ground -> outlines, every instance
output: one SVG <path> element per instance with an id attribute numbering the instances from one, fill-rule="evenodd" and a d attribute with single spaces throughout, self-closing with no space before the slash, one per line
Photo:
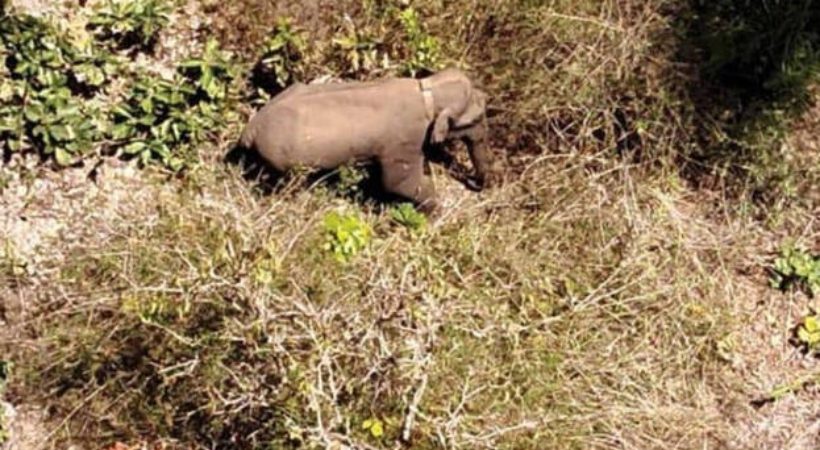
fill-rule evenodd
<path id="1" fill-rule="evenodd" d="M 725 448 L 812 449 L 820 445 L 820 417 L 816 406 L 820 400 L 820 388 L 811 386 L 779 400 L 757 407 L 750 405 L 754 400 L 765 397 L 778 386 L 817 370 L 817 361 L 796 350 L 789 342 L 794 323 L 805 313 L 810 300 L 799 294 L 787 297 L 767 287 L 766 266 L 781 239 L 778 233 L 760 229 L 754 223 L 728 222 L 701 206 L 711 193 L 682 190 L 657 194 L 670 221 L 681 235 L 683 246 L 745 253 L 739 265 L 705 268 L 719 271 L 713 275 L 722 286 L 734 326 L 726 356 L 731 375 L 724 381 L 733 385 L 722 393 L 696 390 L 704 398 L 694 399 L 696 410 L 674 414 L 696 415 L 704 428 L 720 434 L 719 440 Z M 132 166 L 112 160 L 104 163 L 91 180 L 88 168 L 70 169 L 55 173 L 47 169 L 34 168 L 38 175 L 28 180 L 10 179 L 2 195 L 3 211 L 2 234 L 16 244 L 15 256 L 34 281 L 38 278 L 40 261 L 60 258 L 60 250 L 67 242 L 102 239 L 136 217 L 147 224 L 154 213 L 153 201 L 176 194 L 167 183 L 146 177 Z M 36 404 L 17 404 L 18 415 L 12 418 L 12 437 L 7 450 L 24 450 L 41 448 L 37 438 L 50 435 L 60 423 L 44 419 Z M 25 342 L 25 337 L 7 333 L 31 318 L 26 306 L 37 294 L 37 283 L 23 287 L 4 287 L 2 296 L 7 300 L 5 338 Z M 478 198 L 456 184 L 439 181 L 449 186 L 444 192 L 447 212 L 437 225 L 443 227 L 452 222 L 451 215 L 470 215 L 470 206 L 508 197 L 503 190 Z M 815 215 L 788 217 L 788 229 L 800 230 L 803 242 L 816 242 L 820 233 Z M 647 412 L 675 406 L 654 404 L 652 399 L 643 399 L 649 403 L 632 405 Z M 228 198 L 214 199 L 205 194 L 193 200 L 202 204 L 229 202 Z M 276 202 L 275 198 L 261 200 L 255 207 L 260 213 Z M 693 290 L 689 300 L 709 302 Z M 556 204 L 560 209 L 578 207 L 570 202 Z M 18 173 L 12 168 L 5 168 L 7 174 Z"/>
<path id="2" fill-rule="evenodd" d="M 279 388 L 310 407 L 294 406 L 289 431 L 316 448 L 364 448 L 385 443 L 361 431 L 361 418 L 381 417 L 389 433 L 412 435 L 418 448 L 645 448 L 820 449 L 820 384 L 812 383 L 773 400 L 777 388 L 818 373 L 819 361 L 792 344 L 795 323 L 820 305 L 801 291 L 780 292 L 769 287 L 769 269 L 782 244 L 791 239 L 815 251 L 820 240 L 818 184 L 807 183 L 801 199 L 764 219 L 741 211 L 726 192 L 698 187 L 674 173 L 656 171 L 600 153 L 544 153 L 520 158 L 502 186 L 482 194 L 467 191 L 440 167 L 432 169 L 445 208 L 420 237 L 396 228 L 382 209 L 298 183 L 276 193 L 260 193 L 238 168 L 222 162 L 226 144 L 200 149 L 200 166 L 184 179 L 112 157 L 59 171 L 31 156 L 15 156 L 0 167 L 0 257 L 14 282 L 0 287 L 0 342 L 48 373 L 67 360 L 80 367 L 87 353 L 114 367 L 112 376 L 97 368 L 75 395 L 63 378 L 38 385 L 34 374 L 13 384 L 7 396 L 11 438 L 2 450 L 99 448 L 93 432 L 103 430 L 105 446 L 121 440 L 136 449 L 154 443 L 204 445 L 201 436 L 162 423 L 181 421 L 121 411 L 120 404 L 141 408 L 139 378 L 155 369 L 185 396 L 213 398 L 211 421 L 242 424 L 243 408 L 264 412 Z M 231 305 L 222 311 L 232 321 L 223 341 L 187 354 L 190 330 L 171 319 L 165 329 L 127 309 L 131 297 L 148 301 L 185 291 L 184 300 L 208 304 L 215 298 Z M 342 269 L 329 260 L 315 241 L 323 218 L 335 209 L 361 215 L 377 234 L 371 249 Z M 816 106 L 790 127 L 788 141 L 810 180 L 820 166 L 820 107 Z M 147 339 L 159 350 L 132 380 L 117 355 Z M 240 360 L 216 359 L 228 375 L 218 381 L 188 379 L 212 354 L 245 354 Z M 88 332 L 92 342 L 64 340 L 65 335 Z M 15 2 L 41 12 L 47 2 Z M 137 339 L 115 340 L 131 331 Z"/>

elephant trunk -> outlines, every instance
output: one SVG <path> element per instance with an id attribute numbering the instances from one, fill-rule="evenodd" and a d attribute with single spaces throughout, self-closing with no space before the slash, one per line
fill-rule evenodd
<path id="1" fill-rule="evenodd" d="M 474 167 L 474 175 L 476 184 L 475 189 L 481 189 L 489 187 L 492 171 L 492 155 L 486 143 L 487 130 L 487 126 L 486 122 L 482 122 L 468 135 L 464 139 Z"/>

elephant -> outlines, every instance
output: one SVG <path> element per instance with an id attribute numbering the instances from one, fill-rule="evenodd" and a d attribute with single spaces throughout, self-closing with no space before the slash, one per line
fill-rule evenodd
<path id="1" fill-rule="evenodd" d="M 447 69 L 422 79 L 406 78 L 388 78 L 367 82 L 345 82 L 329 84 L 294 84 L 272 99 L 249 120 L 240 138 L 241 147 L 255 151 L 277 171 L 284 172 L 299 167 L 319 169 L 333 169 L 352 162 L 374 161 L 380 165 L 382 187 L 389 193 L 412 201 L 424 212 L 433 213 L 439 206 L 431 178 L 424 173 L 426 148 L 458 139 L 465 143 L 473 165 L 474 174 L 468 185 L 477 190 L 488 188 L 491 178 L 491 155 L 486 145 L 487 129 L 486 110 L 487 94 L 475 87 L 466 74 L 457 69 Z"/>

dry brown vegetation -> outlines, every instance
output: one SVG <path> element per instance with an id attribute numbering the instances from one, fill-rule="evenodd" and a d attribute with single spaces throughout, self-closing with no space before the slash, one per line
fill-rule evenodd
<path id="1" fill-rule="evenodd" d="M 299 175 L 270 192 L 223 159 L 243 123 L 237 118 L 225 123 L 216 142 L 196 148 L 200 162 L 179 176 L 107 157 L 87 180 L 91 167 L 55 170 L 14 154 L 0 169 L 0 310 L 0 359 L 14 363 L 5 396 L 12 404 L 45 412 L 41 435 L 15 438 L 20 448 L 97 448 L 121 442 L 136 448 L 437 448 L 474 449 L 655 448 L 810 449 L 820 447 L 818 360 L 791 343 L 797 323 L 819 305 L 799 288 L 783 293 L 768 287 L 769 267 L 784 241 L 820 253 L 820 216 L 817 106 L 758 127 L 749 135 L 732 135 L 733 148 L 714 143 L 746 110 L 719 117 L 701 109 L 704 94 L 698 55 L 687 55 L 689 2 L 626 0 L 576 1 L 331 1 L 201 0 L 179 8 L 154 57 L 164 66 L 186 51 L 182 37 L 194 43 L 214 34 L 246 75 L 236 107 L 247 113 L 260 94 L 252 92 L 250 77 L 261 44 L 278 18 L 288 15 L 307 40 L 287 64 L 294 79 L 308 81 L 323 77 L 368 78 L 398 73 L 415 52 L 394 13 L 412 3 L 428 33 L 440 41 L 442 63 L 466 67 L 493 97 L 490 111 L 496 154 L 506 164 L 505 185 L 479 195 L 465 191 L 439 166 L 432 167 L 448 208 L 442 217 L 416 230 L 397 224 L 389 209 L 341 184 L 309 183 Z M 334 253 L 326 218 L 339 211 L 364 235 L 362 249 L 340 259 Z M 82 22 L 84 9 L 64 1 L 65 20 Z M 352 36 L 359 42 L 353 54 L 332 40 Z M 742 160 L 721 152 L 742 148 Z M 766 148 L 750 160 L 748 148 Z"/>

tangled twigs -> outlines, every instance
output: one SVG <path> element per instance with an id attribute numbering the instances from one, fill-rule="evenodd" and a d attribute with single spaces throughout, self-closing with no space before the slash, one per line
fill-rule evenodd
<path id="1" fill-rule="evenodd" d="M 419 384 L 415 391 L 411 402 L 408 408 L 407 414 L 405 418 L 401 438 L 403 442 L 408 443 L 410 442 L 411 434 L 415 419 L 418 412 L 418 408 L 428 383 L 428 376 L 426 372 L 422 376 Z"/>

